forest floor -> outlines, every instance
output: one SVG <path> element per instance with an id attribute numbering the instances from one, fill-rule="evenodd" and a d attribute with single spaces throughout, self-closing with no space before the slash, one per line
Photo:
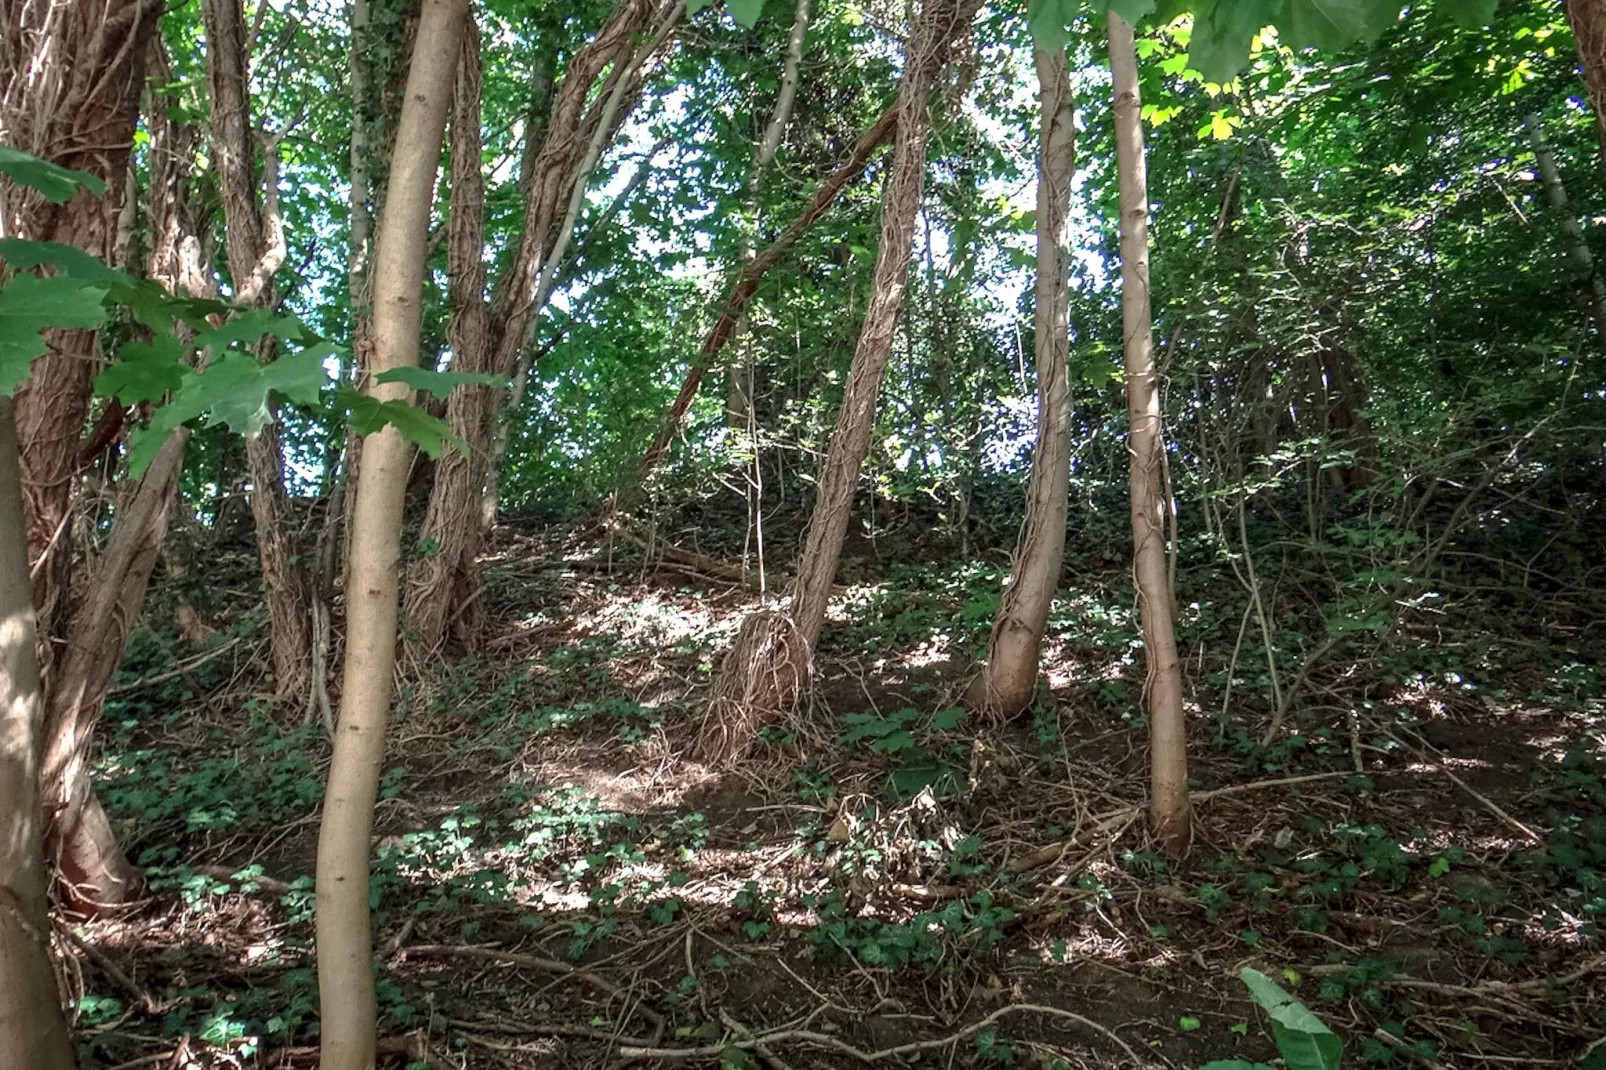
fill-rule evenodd
<path id="1" fill-rule="evenodd" d="M 757 596 L 736 583 L 555 536 L 507 536 L 488 567 L 486 643 L 473 657 L 437 665 L 404 664 L 376 828 L 376 938 L 385 1065 L 451 1067 L 691 1066 L 1196 1067 L 1216 1059 L 1272 1060 L 1276 1052 L 1237 974 L 1254 965 L 1287 985 L 1345 1040 L 1345 1063 L 1456 1068 L 1606 1066 L 1606 948 L 1593 928 L 1606 902 L 1606 797 L 1599 752 L 1606 707 L 1566 682 L 1592 652 L 1578 649 L 1495 680 L 1442 666 L 1383 682 L 1355 683 L 1368 667 L 1331 664 L 1301 704 L 1297 732 L 1270 751 L 1257 747 L 1266 684 L 1222 695 L 1222 671 L 1240 624 L 1183 613 L 1194 713 L 1195 838 L 1186 859 L 1167 860 L 1147 841 L 1142 811 L 1147 762 L 1129 583 L 1119 567 L 1072 584 L 1056 609 L 1043 693 L 1033 714 L 1006 725 L 976 725 L 955 706 L 996 604 L 996 566 L 861 562 L 832 609 L 810 707 L 766 731 L 759 752 L 734 771 L 712 772 L 683 761 L 720 650 Z M 87 1067 L 316 1066 L 311 884 L 327 738 L 263 694 L 261 623 L 243 623 L 196 646 L 141 629 L 102 728 L 101 796 L 150 879 L 150 898 L 128 916 L 62 931 Z"/>

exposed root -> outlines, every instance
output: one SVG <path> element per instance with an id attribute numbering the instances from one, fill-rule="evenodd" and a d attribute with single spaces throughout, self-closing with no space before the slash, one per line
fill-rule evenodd
<path id="1" fill-rule="evenodd" d="M 705 717 L 691 753 L 694 759 L 711 766 L 728 766 L 744 757 L 764 726 L 778 719 L 794 706 L 808 681 L 811 669 L 811 653 L 788 612 L 773 608 L 752 613 L 742 623 L 732 646 L 722 660 Z"/>

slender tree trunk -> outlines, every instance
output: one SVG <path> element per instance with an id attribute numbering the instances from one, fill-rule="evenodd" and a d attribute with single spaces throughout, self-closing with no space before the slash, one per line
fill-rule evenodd
<path id="1" fill-rule="evenodd" d="M 792 704 L 807 683 L 814 648 L 822 628 L 861 469 L 873 432 L 877 394 L 892 348 L 906 291 L 914 228 L 920 205 L 930 123 L 930 94 L 956 40 L 965 33 L 980 5 L 979 0 L 925 0 L 912 28 L 897 103 L 897 132 L 882 192 L 879 242 L 871 293 L 835 429 L 818 483 L 818 493 L 788 610 L 783 612 L 761 611 L 744 620 L 733 647 L 724 660 L 695 753 L 716 764 L 737 760 L 749 748 L 763 722 Z"/>
<path id="2" fill-rule="evenodd" d="M 1537 114 L 1532 114 L 1524 121 L 1531 148 L 1534 154 L 1547 200 L 1555 214 L 1575 275 L 1589 290 L 1582 302 L 1596 329 L 1597 344 L 1606 350 L 1606 281 L 1599 272 L 1579 219 L 1572 209 L 1565 185 L 1554 157 L 1543 135 L 1542 120 Z"/>
<path id="3" fill-rule="evenodd" d="M 621 486 L 609 510 L 626 513 L 638 505 L 642 489 L 677 437 L 704 378 L 734 334 L 746 308 L 768 271 L 781 261 L 798 239 L 825 213 L 843 189 L 862 173 L 873 154 L 892 136 L 897 126 L 898 112 L 896 107 L 889 109 L 861 135 L 851 156 L 819 186 L 813 198 L 798 218 L 759 255 L 747 263 L 726 298 L 722 309 L 709 331 L 681 387 L 662 420 L 661 427 L 641 459 L 632 478 Z"/>
<path id="4" fill-rule="evenodd" d="M 271 280 L 285 260 L 287 249 L 278 207 L 276 142 L 266 139 L 261 180 L 257 180 L 254 165 L 256 134 L 251 122 L 247 80 L 246 29 L 240 0 L 204 0 L 202 9 L 207 39 L 213 161 L 223 208 L 229 268 L 236 304 L 267 309 L 277 303 Z M 278 429 L 271 424 L 247 443 L 252 508 L 269 619 L 276 694 L 283 699 L 304 699 L 311 685 L 312 648 L 311 585 L 289 527 Z M 264 336 L 255 347 L 259 361 L 271 361 L 277 351 L 272 336 Z"/>
<path id="5" fill-rule="evenodd" d="M 477 559 L 482 541 L 478 499 L 486 478 L 486 452 L 471 448 L 467 451 L 447 450 L 439 459 L 419 541 L 432 548 L 410 570 L 404 616 L 416 657 L 434 655 L 449 638 L 465 649 L 478 632 L 480 587 Z M 451 192 L 447 245 L 450 311 L 449 330 L 453 371 L 477 373 L 491 372 L 485 295 L 486 275 L 483 258 L 485 207 L 480 135 L 482 70 L 478 31 L 470 19 L 454 88 L 451 122 Z M 499 387 L 467 385 L 454 388 L 447 405 L 447 423 L 463 442 L 484 444 L 490 440 Z"/>
<path id="6" fill-rule="evenodd" d="M 1565 4 L 1568 21 L 1573 31 L 1583 76 L 1596 123 L 1598 167 L 1606 174 L 1606 0 L 1566 0 Z"/>
<path id="7" fill-rule="evenodd" d="M 762 183 L 764 175 L 777 154 L 792 112 L 799 81 L 799 73 L 810 17 L 810 0 L 797 0 L 777 98 L 758 142 L 747 180 L 747 220 L 741 234 L 740 259 L 744 267 L 753 260 L 762 216 Z M 745 307 L 733 333 L 733 344 L 739 353 L 731 367 L 727 387 L 727 427 L 742 433 L 747 430 L 753 390 L 753 370 L 751 354 L 747 350 L 747 311 Z"/>
<path id="8" fill-rule="evenodd" d="M 72 1070 L 74 1055 L 49 954 L 48 882 L 42 839 L 41 807 L 38 789 L 43 725 L 43 691 L 37 658 L 32 595 L 12 398 L 0 395 L 0 964 L 0 1066 L 45 1070 Z"/>
<path id="9" fill-rule="evenodd" d="M 1074 105 L 1064 50 L 1051 53 L 1037 48 L 1034 55 L 1040 86 L 1040 139 L 1036 214 L 1037 250 L 1034 340 L 1038 382 L 1038 426 L 1027 496 L 1027 516 L 1020 535 L 1009 580 L 993 626 L 985 669 L 971 691 L 971 705 L 1009 717 L 1030 706 L 1036 689 L 1041 644 L 1061 574 L 1067 515 L 1070 450 L 1068 264 L 1065 231 L 1075 166 Z"/>
<path id="10" fill-rule="evenodd" d="M 370 1070 L 374 1066 L 376 1009 L 369 896 L 369 859 L 374 808 L 384 754 L 397 636 L 400 541 L 407 477 L 413 449 L 391 426 L 366 436 L 356 483 L 349 569 L 347 642 L 340 710 L 320 832 L 316 871 L 318 969 L 321 1001 L 322 1070 Z M 373 372 L 417 365 L 422 294 L 433 194 L 469 6 L 467 0 L 424 0 L 377 237 L 373 284 L 374 324 Z M 369 382 L 369 392 L 382 401 L 411 399 L 404 385 Z"/>
<path id="11" fill-rule="evenodd" d="M 1172 595 L 1167 562 L 1163 424 L 1158 379 L 1154 365 L 1148 240 L 1149 208 L 1138 71 L 1132 26 L 1112 11 L 1108 17 L 1120 194 L 1120 237 L 1125 370 L 1128 403 L 1131 500 L 1135 574 L 1147 668 L 1147 693 L 1151 734 L 1151 820 L 1156 837 L 1171 851 L 1186 848 L 1190 835 L 1186 734 L 1180 663 L 1175 642 Z"/>
<path id="12" fill-rule="evenodd" d="M 107 184 L 104 198 L 83 192 L 63 205 L 53 205 L 34 192 L 11 182 L 0 185 L 1 230 L 8 236 L 69 244 L 108 262 L 112 260 L 122 194 L 138 109 L 146 51 L 162 6 L 157 0 L 122 0 L 116 3 L 8 3 L 0 28 L 4 69 L 0 71 L 0 142 L 62 165 L 94 174 Z M 71 505 L 77 481 L 77 455 L 99 357 L 95 330 L 47 331 L 51 351 L 34 362 L 30 379 L 16 394 L 15 411 L 42 668 L 48 684 L 55 652 L 52 641 L 65 617 L 72 544 Z"/>

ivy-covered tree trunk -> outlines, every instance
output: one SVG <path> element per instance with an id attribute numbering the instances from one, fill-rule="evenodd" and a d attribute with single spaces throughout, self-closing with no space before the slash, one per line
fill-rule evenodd
<path id="1" fill-rule="evenodd" d="M 1034 336 L 1039 407 L 1036 439 L 1027 491 L 1027 514 L 1015 553 L 1012 570 L 993 625 L 984 671 L 970 690 L 971 706 L 1009 717 L 1030 706 L 1037 686 L 1041 645 L 1062 568 L 1067 514 L 1070 453 L 1068 258 L 1065 233 L 1075 166 L 1074 106 L 1064 49 L 1049 52 L 1039 48 L 1033 52 L 1040 86 L 1040 132 L 1036 207 L 1037 247 Z"/>
<path id="2" fill-rule="evenodd" d="M 376 1005 L 369 896 L 369 862 L 374 811 L 384 754 L 396 648 L 401 529 L 412 447 L 389 425 L 366 436 L 356 479 L 350 545 L 347 632 L 340 708 L 320 830 L 316 870 L 316 934 L 321 1013 L 321 1065 L 324 1070 L 372 1070 L 375 1058 Z M 400 117 L 386 195 L 377 230 L 373 280 L 373 352 L 370 370 L 375 373 L 417 365 L 430 216 L 455 72 L 458 68 L 469 0 L 424 0 Z M 370 381 L 367 389 L 379 402 L 411 400 L 404 384 Z"/>
<path id="3" fill-rule="evenodd" d="M 1602 172 L 1606 172 L 1606 0 L 1565 0 L 1567 18 L 1574 34 L 1582 73 L 1595 119 L 1598 144 L 1598 161 Z"/>
<path id="4" fill-rule="evenodd" d="M 876 402 L 905 298 L 915 222 L 920 206 L 929 130 L 931 93 L 956 40 L 968 29 L 981 0 L 925 0 L 912 26 L 897 101 L 897 131 L 882 191 L 878 249 L 870 296 L 833 436 L 818 481 L 818 493 L 788 608 L 749 614 L 722 664 L 695 751 L 705 762 L 728 763 L 746 753 L 764 723 L 795 702 L 808 681 L 813 653 L 825 617 L 861 469 L 873 433 Z"/>
<path id="5" fill-rule="evenodd" d="M 162 5 L 154 0 L 119 0 L 109 3 L 54 3 L 8 4 L 0 29 L 5 69 L 0 72 L 0 143 L 100 178 L 107 188 L 104 197 L 82 192 L 64 204 L 51 204 L 33 191 L 11 182 L 0 183 L 1 230 L 8 236 L 65 243 L 106 261 L 112 260 L 147 51 Z M 15 416 L 20 446 L 21 478 L 42 665 L 48 685 L 56 650 L 52 641 L 65 617 L 72 553 L 72 504 L 77 483 L 79 446 L 100 354 L 95 330 L 48 331 L 49 352 L 33 363 L 31 377 L 15 396 Z"/>
<path id="6" fill-rule="evenodd" d="M 62 900 L 77 913 L 88 915 L 128 902 L 143 886 L 139 872 L 128 861 L 92 788 L 89 763 L 92 734 L 109 688 L 125 652 L 129 630 L 139 614 L 153 568 L 161 552 L 174 506 L 189 432 L 183 428 L 164 445 L 143 475 L 122 488 L 109 537 L 84 595 L 66 630 L 54 683 L 47 696 L 41 792 L 48 821 L 47 840 L 57 867 Z M 215 298 L 217 289 L 202 261 L 190 166 L 198 140 L 196 128 L 170 117 L 178 102 L 158 94 L 148 122 L 151 138 L 149 221 L 151 249 L 148 274 L 170 291 Z M 152 52 L 151 71 L 157 86 L 172 81 L 161 49 Z"/>
<path id="7" fill-rule="evenodd" d="M 246 30 L 240 0 L 204 0 L 202 11 L 206 30 L 208 83 L 211 96 L 211 146 L 224 217 L 228 265 L 236 304 L 267 309 L 277 302 L 271 280 L 285 261 L 287 249 L 278 207 L 276 141 L 264 138 L 262 177 L 259 184 L 254 163 L 258 134 L 251 122 L 247 80 Z M 284 700 L 304 700 L 311 685 L 312 650 L 311 587 L 308 572 L 291 531 L 283 482 L 283 463 L 277 426 L 271 423 L 246 443 L 251 486 L 250 498 L 269 618 L 275 693 Z M 276 351 L 274 338 L 265 335 L 255 347 L 259 361 L 272 361 Z"/>
<path id="8" fill-rule="evenodd" d="M 456 183 L 458 153 L 454 152 L 453 204 L 448 233 L 453 311 L 453 358 L 455 370 L 513 376 L 535 314 L 541 281 L 557 243 L 564 212 L 593 138 L 612 82 L 603 81 L 604 100 L 591 100 L 603 70 L 621 72 L 635 52 L 635 37 L 648 28 L 656 8 L 650 0 L 621 0 L 594 38 L 575 53 L 551 102 L 544 98 L 545 79 L 537 78 L 523 163 L 524 219 L 513 260 L 495 287 L 495 297 L 488 310 L 482 306 L 485 278 L 475 231 L 484 232 L 483 178 L 475 178 L 476 189 L 461 190 Z M 435 472 L 422 538 L 430 553 L 409 578 L 406 617 L 422 651 L 435 651 L 447 637 L 448 625 L 455 641 L 470 642 L 477 622 L 478 555 L 494 518 L 499 450 L 498 421 L 508 394 L 504 388 L 462 387 L 448 401 L 447 419 L 467 448 L 467 457 L 442 458 Z M 471 103 L 460 91 L 453 116 Z"/>
<path id="9" fill-rule="evenodd" d="M 404 616 L 410 641 L 421 658 L 436 653 L 447 640 L 466 649 L 478 632 L 480 591 L 477 559 L 482 540 L 478 501 L 486 478 L 486 447 L 493 432 L 499 387 L 467 384 L 456 387 L 447 401 L 447 421 L 458 439 L 481 447 L 447 451 L 437 460 L 432 491 L 419 539 L 423 554 L 410 569 Z M 480 128 L 482 72 L 478 30 L 470 18 L 454 87 L 451 119 L 450 190 L 447 242 L 450 313 L 449 329 L 453 372 L 490 373 L 484 260 L 485 200 Z"/>
<path id="10" fill-rule="evenodd" d="M 38 775 L 41 754 L 44 698 L 36 652 L 34 617 L 12 398 L 0 395 L 0 799 L 0 964 L 0 1066 L 46 1070 L 72 1070 L 73 1051 L 50 957 L 50 929 Z"/>
<path id="11" fill-rule="evenodd" d="M 1163 425 L 1158 376 L 1154 364 L 1149 259 L 1149 207 L 1139 79 L 1133 29 L 1119 14 L 1109 12 L 1108 26 L 1120 196 L 1120 239 L 1125 376 L 1128 407 L 1131 517 L 1134 545 L 1134 568 L 1145 654 L 1151 738 L 1150 818 L 1156 838 L 1170 850 L 1184 849 L 1190 838 L 1190 809 L 1187 779 L 1186 727 L 1179 656 L 1176 647 L 1172 588 L 1168 569 L 1165 522 L 1167 506 Z"/>

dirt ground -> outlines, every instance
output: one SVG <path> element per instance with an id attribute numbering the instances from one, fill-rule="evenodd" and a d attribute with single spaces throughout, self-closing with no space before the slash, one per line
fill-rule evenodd
<path id="1" fill-rule="evenodd" d="M 1067 593 L 1034 714 L 1006 725 L 953 720 L 978 628 L 962 582 L 845 588 L 819 656 L 814 697 L 737 769 L 708 771 L 683 760 L 720 647 L 757 596 L 726 579 L 552 543 L 512 540 L 491 566 L 485 599 L 495 625 L 480 651 L 452 665 L 405 664 L 378 820 L 375 868 L 383 1065 L 473 1068 L 643 1066 L 1199 1067 L 1213 1060 L 1273 1061 L 1277 1050 L 1237 974 L 1248 965 L 1279 979 L 1345 1040 L 1345 1064 L 1477 1068 L 1606 1065 L 1606 951 L 1592 927 L 1590 865 L 1567 863 L 1563 823 L 1597 814 L 1599 779 L 1574 760 L 1600 733 L 1599 706 L 1544 697 L 1526 682 L 1424 674 L 1406 684 L 1344 682 L 1340 667 L 1304 709 L 1292 744 L 1266 752 L 1245 740 L 1263 698 L 1246 686 L 1221 718 L 1220 642 L 1202 629 L 1193 645 L 1195 834 L 1186 858 L 1164 858 L 1145 838 L 1141 685 L 1114 574 Z M 88 1067 L 316 1066 L 310 911 L 317 789 L 328 756 L 321 732 L 267 706 L 251 681 L 260 649 L 242 641 L 189 690 L 128 689 L 108 712 L 102 794 L 151 877 L 151 897 L 129 916 L 61 931 Z"/>

